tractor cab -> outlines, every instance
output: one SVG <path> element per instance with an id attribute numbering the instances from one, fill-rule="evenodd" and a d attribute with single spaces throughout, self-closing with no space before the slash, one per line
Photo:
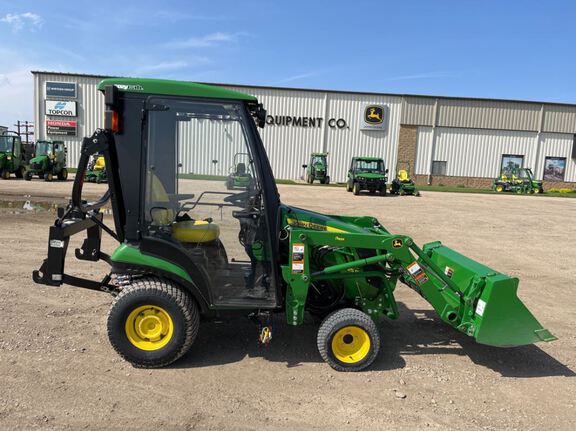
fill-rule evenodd
<path id="1" fill-rule="evenodd" d="M 3 179 L 8 179 L 13 172 L 17 178 L 22 178 L 25 172 L 24 157 L 24 150 L 22 144 L 20 135 L 16 132 L 8 131 L 0 135 L 0 177 Z"/>
<path id="2" fill-rule="evenodd" d="M 302 166 L 306 171 L 306 182 L 310 184 L 317 180 L 322 184 L 329 184 L 330 178 L 328 175 L 328 166 L 327 159 L 328 153 L 311 153 L 309 164 L 303 164 Z"/>
<path id="3" fill-rule="evenodd" d="M 30 158 L 29 169 L 26 171 L 25 180 L 31 180 L 35 174 L 46 181 L 52 181 L 55 175 L 60 180 L 66 180 L 68 175 L 66 167 L 66 148 L 63 141 L 57 141 L 41 140 L 36 142 L 34 150 L 34 157 Z"/>

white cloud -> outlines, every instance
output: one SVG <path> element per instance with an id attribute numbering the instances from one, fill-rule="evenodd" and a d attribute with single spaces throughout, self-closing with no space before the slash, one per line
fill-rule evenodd
<path id="1" fill-rule="evenodd" d="M 309 72 L 295 75 L 276 81 L 280 84 L 287 83 L 307 78 L 316 76 L 320 74 L 320 72 L 315 71 L 311 71 L 313 72 Z"/>
<path id="2" fill-rule="evenodd" d="M 169 48 L 177 49 L 190 48 L 204 48 L 213 47 L 225 43 L 235 42 L 238 38 L 238 34 L 234 34 L 221 32 L 218 32 L 199 37 L 194 37 L 183 40 L 168 42 L 165 46 Z"/>
<path id="3" fill-rule="evenodd" d="M 31 31 L 35 31 L 41 27 L 44 21 L 40 15 L 30 12 L 27 12 L 19 14 L 13 14 L 7 13 L 4 17 L 0 18 L 0 22 L 8 24 L 14 32 L 18 32 L 24 29 Z"/>
<path id="4" fill-rule="evenodd" d="M 7 126 L 12 129 L 17 120 L 23 120 L 33 121 L 33 80 L 30 71 L 36 67 L 31 66 L 21 66 L 16 70 L 3 73 L 0 70 L 0 99 L 5 103 L 0 103 L 0 125 Z"/>
<path id="5" fill-rule="evenodd" d="M 162 62 L 155 64 L 140 67 L 135 70 L 140 73 L 161 72 L 179 70 L 188 67 L 188 63 L 184 61 L 175 61 L 173 62 Z"/>

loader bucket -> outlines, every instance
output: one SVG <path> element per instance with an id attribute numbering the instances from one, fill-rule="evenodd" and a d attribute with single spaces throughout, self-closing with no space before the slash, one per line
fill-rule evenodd
<path id="1" fill-rule="evenodd" d="M 556 339 L 552 334 L 541 325 L 517 296 L 519 279 L 498 272 L 438 243 L 432 243 L 425 246 L 424 251 L 430 260 L 450 283 L 453 290 L 458 291 L 467 305 L 460 306 L 460 319 L 454 322 L 460 330 L 474 337 L 478 343 L 494 346 L 507 347 L 524 345 L 542 341 L 552 341 Z"/>

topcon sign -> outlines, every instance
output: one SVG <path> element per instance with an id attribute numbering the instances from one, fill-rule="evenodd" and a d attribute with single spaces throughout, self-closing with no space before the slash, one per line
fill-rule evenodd
<path id="1" fill-rule="evenodd" d="M 46 115 L 58 116 L 77 117 L 76 105 L 76 101 L 63 101 L 49 100 L 45 100 L 45 107 Z"/>

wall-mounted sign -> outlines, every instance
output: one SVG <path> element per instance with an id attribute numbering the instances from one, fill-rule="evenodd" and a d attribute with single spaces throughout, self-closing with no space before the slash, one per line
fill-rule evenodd
<path id="1" fill-rule="evenodd" d="M 47 115 L 59 116 L 77 117 L 76 105 L 76 101 L 65 101 L 49 100 L 45 100 L 45 110 Z"/>
<path id="2" fill-rule="evenodd" d="M 363 112 L 360 124 L 360 130 L 381 130 L 385 129 L 386 123 L 386 119 L 387 107 L 383 105 L 366 105 Z"/>
<path id="3" fill-rule="evenodd" d="M 46 97 L 55 97 L 62 98 L 60 97 L 71 98 L 77 98 L 77 84 L 73 82 L 48 82 L 48 80 L 45 84 L 46 88 Z"/>
<path id="4" fill-rule="evenodd" d="M 77 121 L 48 120 L 46 120 L 46 131 L 48 135 L 73 136 L 77 136 Z"/>
<path id="5" fill-rule="evenodd" d="M 321 128 L 324 123 L 324 118 L 320 117 L 307 117 L 299 116 L 277 115 L 267 115 L 266 120 L 266 124 L 272 126 L 286 126 L 310 128 Z M 327 122 L 328 126 L 331 128 L 343 129 L 348 127 L 346 120 L 342 119 L 330 118 Z"/>

